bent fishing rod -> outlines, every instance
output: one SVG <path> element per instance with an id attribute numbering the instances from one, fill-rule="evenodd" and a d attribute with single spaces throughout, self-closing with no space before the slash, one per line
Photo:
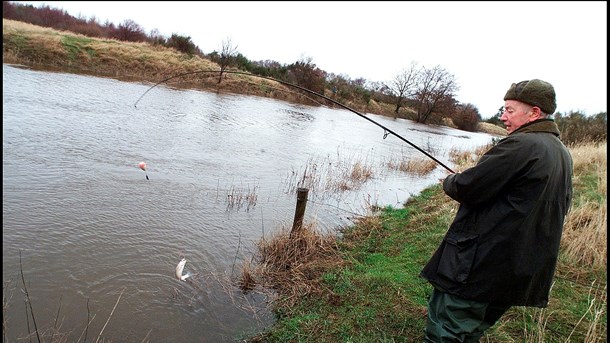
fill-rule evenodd
<path id="1" fill-rule="evenodd" d="M 384 130 L 384 139 L 390 134 L 391 134 L 408 144 L 428 157 L 443 167 L 451 173 L 455 173 L 454 171 L 430 154 L 413 143 L 396 133 L 392 130 L 349 107 L 324 95 L 298 85 L 285 81 L 269 77 L 254 74 L 246 72 L 234 71 L 202 70 L 183 73 L 169 77 L 159 82 L 152 86 L 145 92 L 141 96 L 134 104 L 134 108 L 136 108 L 139 101 L 151 90 L 157 86 L 170 80 L 189 75 L 205 73 L 217 73 L 238 74 L 251 76 L 269 80 L 302 90 L 310 94 L 321 97 L 328 101 L 356 114 L 361 117 L 378 126 Z"/>

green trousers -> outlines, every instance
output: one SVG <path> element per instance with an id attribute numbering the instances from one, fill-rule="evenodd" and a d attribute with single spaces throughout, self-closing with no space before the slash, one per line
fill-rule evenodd
<path id="1" fill-rule="evenodd" d="M 472 343 L 479 342 L 485 331 L 495 324 L 500 318 L 511 306 L 502 306 L 489 303 L 485 303 L 469 300 L 434 289 L 429 301 L 428 308 L 428 314 L 425 332 L 424 342 L 443 343 L 453 342 L 468 343 Z"/>

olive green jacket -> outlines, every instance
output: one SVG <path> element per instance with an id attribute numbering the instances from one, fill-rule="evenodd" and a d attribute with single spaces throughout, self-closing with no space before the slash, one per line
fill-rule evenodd
<path id="1" fill-rule="evenodd" d="M 454 220 L 439 247 L 420 274 L 438 289 L 471 300 L 509 305 L 546 307 L 556 264 L 564 221 L 571 204 L 573 163 L 569 152 L 559 139 L 559 132 L 556 124 L 551 119 L 542 119 L 525 125 L 516 130 L 485 153 L 474 167 L 447 177 L 443 183 L 445 193 L 461 204 Z"/>

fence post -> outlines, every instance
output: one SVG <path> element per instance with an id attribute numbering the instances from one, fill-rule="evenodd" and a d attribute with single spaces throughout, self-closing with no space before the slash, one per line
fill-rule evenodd
<path id="1" fill-rule="evenodd" d="M 297 188 L 297 202 L 296 204 L 294 220 L 291 232 L 290 237 L 301 229 L 304 215 L 306 207 L 308 192 L 308 188 Z"/>

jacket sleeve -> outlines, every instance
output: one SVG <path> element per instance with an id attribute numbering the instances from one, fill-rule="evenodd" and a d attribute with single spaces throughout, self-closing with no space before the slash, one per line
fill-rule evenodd
<path id="1" fill-rule="evenodd" d="M 443 185 L 444 192 L 449 196 L 460 203 L 471 206 L 475 206 L 486 203 L 495 197 L 527 170 L 531 153 L 521 140 L 515 137 L 507 137 L 501 141 L 482 156 L 476 165 L 460 173 L 450 175 L 444 180 Z"/>

